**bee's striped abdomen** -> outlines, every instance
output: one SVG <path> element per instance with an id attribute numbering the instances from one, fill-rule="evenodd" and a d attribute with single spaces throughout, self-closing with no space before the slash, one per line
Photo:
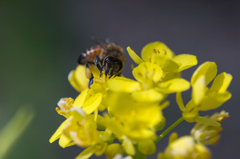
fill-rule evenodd
<path id="1" fill-rule="evenodd" d="M 99 55 L 103 50 L 104 49 L 100 46 L 94 46 L 96 47 L 91 47 L 91 48 L 86 50 L 86 51 L 81 53 L 81 55 L 80 55 L 78 60 L 78 64 L 84 65 L 88 62 L 92 62 L 94 63 L 96 56 L 100 56 Z"/>

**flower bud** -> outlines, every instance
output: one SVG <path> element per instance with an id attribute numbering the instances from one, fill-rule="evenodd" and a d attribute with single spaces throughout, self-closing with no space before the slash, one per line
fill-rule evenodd
<path id="1" fill-rule="evenodd" d="M 166 121 L 165 117 L 164 116 L 160 116 L 160 121 L 154 126 L 154 130 L 157 131 L 162 130 L 164 128 Z"/>
<path id="2" fill-rule="evenodd" d="M 116 144 L 112 144 L 108 146 L 105 152 L 106 157 L 110 159 L 112 159 L 115 155 L 119 154 L 123 154 L 124 152 L 122 146 L 120 144 L 114 143 Z"/>
<path id="3" fill-rule="evenodd" d="M 191 134 L 197 142 L 198 142 L 205 145 L 213 145 L 217 144 L 219 140 L 221 135 L 218 133 L 223 130 L 221 126 L 214 126 L 206 125 L 199 123 L 197 123 L 193 128 L 191 131 Z M 215 113 L 210 117 L 209 118 L 215 121 L 220 123 L 224 120 L 229 117 L 229 114 L 227 112 L 223 111 L 219 112 L 221 113 Z"/>
<path id="4" fill-rule="evenodd" d="M 145 139 L 147 140 L 141 140 L 138 144 L 138 150 L 145 155 L 151 155 L 155 153 L 156 149 L 154 142 L 151 140 Z"/>
<path id="5" fill-rule="evenodd" d="M 158 159 L 178 159 L 195 158 L 199 158 L 209 159 L 210 157 L 210 152 L 207 147 L 203 146 L 205 145 L 197 144 L 195 143 L 193 138 L 190 136 L 184 136 L 170 143 L 167 148 L 166 148 L 164 153 L 160 153 L 158 156 Z"/>

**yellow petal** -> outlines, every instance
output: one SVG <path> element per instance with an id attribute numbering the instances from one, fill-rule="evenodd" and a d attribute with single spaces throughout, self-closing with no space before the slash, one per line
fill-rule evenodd
<path id="1" fill-rule="evenodd" d="M 163 102 L 160 106 L 162 110 L 168 107 L 170 103 L 171 102 L 167 100 Z"/>
<path id="2" fill-rule="evenodd" d="M 195 118 L 195 121 L 202 124 L 207 125 L 209 125 L 217 127 L 221 125 L 220 123 L 209 118 L 205 117 L 204 117 L 199 116 Z"/>
<path id="3" fill-rule="evenodd" d="M 104 153 L 106 149 L 108 144 L 106 143 L 101 143 L 101 145 L 98 145 L 100 146 L 96 149 L 95 154 L 96 156 L 100 156 Z"/>
<path id="4" fill-rule="evenodd" d="M 211 82 L 216 75 L 217 73 L 217 64 L 216 66 L 215 62 L 206 62 L 204 63 L 198 67 L 196 71 L 194 72 L 192 77 L 191 80 L 191 85 L 193 86 L 195 82 L 196 82 L 199 77 L 204 76 L 205 76 L 206 86 Z"/>
<path id="5" fill-rule="evenodd" d="M 59 138 L 60 138 L 63 132 L 64 127 L 67 121 L 66 119 L 58 128 L 56 131 L 51 137 L 49 141 L 51 143 L 52 143 L 58 139 Z"/>
<path id="6" fill-rule="evenodd" d="M 86 117 L 86 113 L 84 112 L 82 108 L 76 107 L 71 107 L 69 112 L 71 116 L 71 117 L 68 118 L 68 123 L 67 123 L 69 127 L 69 123 L 73 123 L 75 122 L 71 121 L 76 119 L 80 120 L 85 117 Z"/>
<path id="7" fill-rule="evenodd" d="M 96 65 L 94 64 L 90 64 L 88 65 L 90 69 L 92 74 L 93 74 L 94 77 L 99 77 L 100 76 L 100 72 Z"/>
<path id="8" fill-rule="evenodd" d="M 175 132 L 171 133 L 171 134 L 169 138 L 169 142 L 167 143 L 171 144 L 173 142 L 177 140 L 178 136 L 179 135 Z"/>
<path id="9" fill-rule="evenodd" d="M 159 65 L 165 73 L 166 72 L 171 72 L 176 71 L 178 70 L 180 65 L 174 61 L 168 56 L 164 54 L 154 53 L 151 58 L 151 62 L 152 62 Z"/>
<path id="10" fill-rule="evenodd" d="M 181 92 L 189 89 L 190 88 L 190 84 L 187 80 L 180 78 L 176 78 L 165 82 L 162 82 L 157 89 L 158 91 L 169 94 L 170 93 L 177 92 Z"/>
<path id="11" fill-rule="evenodd" d="M 230 74 L 228 74 L 224 72 L 220 74 L 214 79 L 214 80 L 212 85 L 210 89 L 211 92 L 217 92 L 221 93 L 226 91 L 231 82 L 232 78 L 232 75 Z"/>
<path id="12" fill-rule="evenodd" d="M 83 110 L 87 115 L 92 113 L 93 111 L 97 109 L 100 104 L 102 100 L 102 93 L 98 93 L 96 94 L 91 97 L 83 104 L 82 108 Z"/>
<path id="13" fill-rule="evenodd" d="M 135 150 L 132 143 L 129 139 L 125 138 L 123 140 L 122 146 L 123 144 L 123 147 L 127 153 L 127 154 L 131 155 L 135 155 Z"/>
<path id="14" fill-rule="evenodd" d="M 138 82 L 124 77 L 117 77 L 113 79 L 107 81 L 107 84 L 110 90 L 118 92 L 120 91 L 121 92 L 133 92 L 140 89 L 140 86 Z"/>
<path id="15" fill-rule="evenodd" d="M 206 94 L 206 90 L 205 75 L 204 77 L 203 75 L 199 77 L 196 81 L 193 86 L 192 93 L 192 98 L 195 104 L 198 105 L 201 101 L 205 95 Z"/>
<path id="16" fill-rule="evenodd" d="M 78 107 L 81 108 L 86 98 L 88 93 L 88 89 L 85 89 L 85 90 L 81 92 L 81 94 L 77 96 L 77 97 L 74 101 L 73 105 L 74 107 Z"/>
<path id="17" fill-rule="evenodd" d="M 177 159 L 186 159 L 184 158 L 188 159 L 192 158 L 189 154 L 193 153 L 194 151 L 195 144 L 194 139 L 190 136 L 184 136 L 182 137 L 181 137 L 172 142 L 166 149 L 165 152 L 170 158 Z"/>
<path id="18" fill-rule="evenodd" d="M 199 115 L 198 111 L 199 110 L 195 109 L 192 111 L 187 111 L 188 107 L 188 104 L 186 107 L 186 110 L 182 112 L 182 116 L 184 120 L 190 123 L 195 122 L 196 117 L 200 116 Z"/>
<path id="19" fill-rule="evenodd" d="M 98 123 L 103 125 L 103 126 L 107 127 L 107 129 L 111 131 L 111 132 L 117 136 L 117 138 L 120 138 L 126 133 L 124 128 L 122 124 L 119 122 L 111 119 L 107 116 L 105 114 L 105 118 L 101 117 L 102 118 L 98 118 Z M 111 113 L 110 111 L 109 113 Z"/>
<path id="20" fill-rule="evenodd" d="M 171 58 L 175 55 L 174 54 L 164 43 L 158 41 L 150 43 L 143 47 L 141 54 L 142 59 L 145 61 L 149 61 L 149 57 L 151 57 L 153 53 L 154 48 L 155 49 L 159 51 L 160 53 L 164 53 L 165 54 Z"/>
<path id="21" fill-rule="evenodd" d="M 136 64 L 139 64 L 143 62 L 143 60 L 131 49 L 128 45 L 127 50 L 128 52 L 130 57 L 131 57 Z"/>
<path id="22" fill-rule="evenodd" d="M 97 146 L 91 146 L 87 148 L 80 153 L 75 159 L 89 159 L 95 152 L 95 147 Z"/>
<path id="23" fill-rule="evenodd" d="M 109 91 L 107 95 L 108 99 L 106 104 L 109 105 L 109 111 L 115 115 L 120 115 L 118 116 L 125 115 L 128 110 L 129 113 L 129 109 L 131 109 L 136 106 L 136 102 L 132 99 L 130 94 L 126 93 L 122 93 L 118 92 L 120 93 L 111 92 Z"/>
<path id="24" fill-rule="evenodd" d="M 69 144 L 69 142 L 70 144 L 72 140 L 64 135 L 62 135 L 59 140 L 59 145 L 63 148 L 67 147 Z"/>
<path id="25" fill-rule="evenodd" d="M 156 64 L 155 64 L 148 62 L 144 62 L 142 63 L 138 66 L 135 69 L 134 67 L 133 73 L 132 71 L 134 78 L 135 76 L 135 79 L 141 82 L 146 82 L 146 80 L 150 80 L 149 79 L 155 82 L 158 82 L 161 78 L 163 74 L 163 72 L 161 68 Z"/>
<path id="26" fill-rule="evenodd" d="M 176 100 L 179 107 L 181 111 L 184 111 L 185 108 L 182 97 L 181 92 L 177 92 L 176 95 Z"/>
<path id="27" fill-rule="evenodd" d="M 225 102 L 231 98 L 231 93 L 226 91 L 223 93 L 218 93 L 212 94 L 204 98 L 203 99 L 201 102 L 201 104 L 199 108 L 199 110 L 204 111 L 218 108 L 220 106 Z"/>
<path id="28" fill-rule="evenodd" d="M 127 112 L 132 111 L 132 114 L 128 115 L 130 116 L 124 115 L 128 118 L 132 118 L 130 122 L 133 122 L 134 126 L 136 124 L 144 124 L 146 128 L 147 127 L 151 127 L 154 126 L 160 122 L 160 120 L 162 120 L 161 116 L 162 114 L 160 107 L 156 104 L 157 105 L 146 105 L 149 103 L 143 103 L 140 105 L 136 106 L 136 108 L 131 110 L 132 109 L 127 110 L 126 113 L 129 113 Z"/>
<path id="29" fill-rule="evenodd" d="M 101 93 L 104 94 L 106 90 L 105 86 L 103 84 L 97 83 L 93 83 L 90 87 L 91 89 L 90 90 L 97 93 Z"/>
<path id="30" fill-rule="evenodd" d="M 193 100 L 192 98 L 186 105 L 185 109 L 187 109 L 184 111 L 189 112 L 195 111 L 193 112 L 197 111 L 198 113 L 198 107 L 196 107 L 196 105 Z"/>
<path id="31" fill-rule="evenodd" d="M 156 138 L 156 136 L 154 132 L 148 129 L 135 129 L 137 130 L 132 130 L 128 131 L 128 134 L 127 135 L 129 138 L 130 139 L 133 141 L 138 142 L 144 139 L 146 139 L 155 140 Z"/>
<path id="32" fill-rule="evenodd" d="M 162 130 L 165 126 L 166 122 L 166 118 L 165 117 L 161 115 L 157 121 L 157 123 L 153 126 L 155 127 L 151 127 L 151 130 L 158 131 Z"/>
<path id="33" fill-rule="evenodd" d="M 180 72 L 168 72 L 170 73 L 165 73 L 162 78 L 161 81 L 163 82 L 176 78 L 180 78 L 181 74 Z"/>
<path id="34" fill-rule="evenodd" d="M 78 91 L 80 92 L 87 88 L 88 88 L 88 80 L 89 80 L 85 75 L 85 66 L 83 65 L 78 65 L 76 69 L 76 70 L 71 71 L 68 76 L 68 79 L 70 83 L 73 87 L 74 88 Z"/>
<path id="35" fill-rule="evenodd" d="M 198 62 L 196 56 L 187 54 L 181 54 L 173 57 L 173 61 L 174 61 L 179 64 L 180 64 L 180 67 L 178 69 L 179 73 L 181 71 L 189 68 L 196 65 Z"/>
<path id="36" fill-rule="evenodd" d="M 151 102 L 149 103 L 154 102 L 152 103 L 157 102 L 158 102 L 162 101 L 165 96 L 165 95 L 158 92 L 152 89 L 149 90 L 136 92 L 132 93 L 132 95 L 133 99 L 137 101 L 138 102 Z"/>
<path id="37" fill-rule="evenodd" d="M 123 121 L 133 123 L 137 121 L 138 122 L 134 124 L 140 123 L 149 124 L 149 125 L 153 124 L 153 125 L 157 123 L 154 123 L 161 114 L 161 111 L 159 105 L 155 103 L 145 102 L 137 102 L 132 98 L 130 94 L 126 93 L 109 93 L 108 98 L 108 103 L 109 107 L 108 108 L 109 112 L 115 116 Z"/>

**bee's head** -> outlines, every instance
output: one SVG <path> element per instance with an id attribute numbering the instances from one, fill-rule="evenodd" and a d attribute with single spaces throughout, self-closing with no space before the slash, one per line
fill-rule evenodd
<path id="1" fill-rule="evenodd" d="M 110 56 L 109 56 L 105 58 L 103 62 L 103 67 L 105 71 L 105 75 L 108 76 L 106 75 L 110 75 L 110 77 L 115 76 L 121 75 L 120 74 L 123 67 L 123 65 L 122 61 L 121 61 L 118 59 L 114 57 Z"/>

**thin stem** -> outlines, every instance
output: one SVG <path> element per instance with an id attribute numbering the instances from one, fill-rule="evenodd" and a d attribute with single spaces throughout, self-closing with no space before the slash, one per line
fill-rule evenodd
<path id="1" fill-rule="evenodd" d="M 180 118 L 174 123 L 169 127 L 161 134 L 159 135 L 155 142 L 155 144 L 158 142 L 166 135 L 174 128 L 184 120 L 182 116 L 181 118 Z"/>

